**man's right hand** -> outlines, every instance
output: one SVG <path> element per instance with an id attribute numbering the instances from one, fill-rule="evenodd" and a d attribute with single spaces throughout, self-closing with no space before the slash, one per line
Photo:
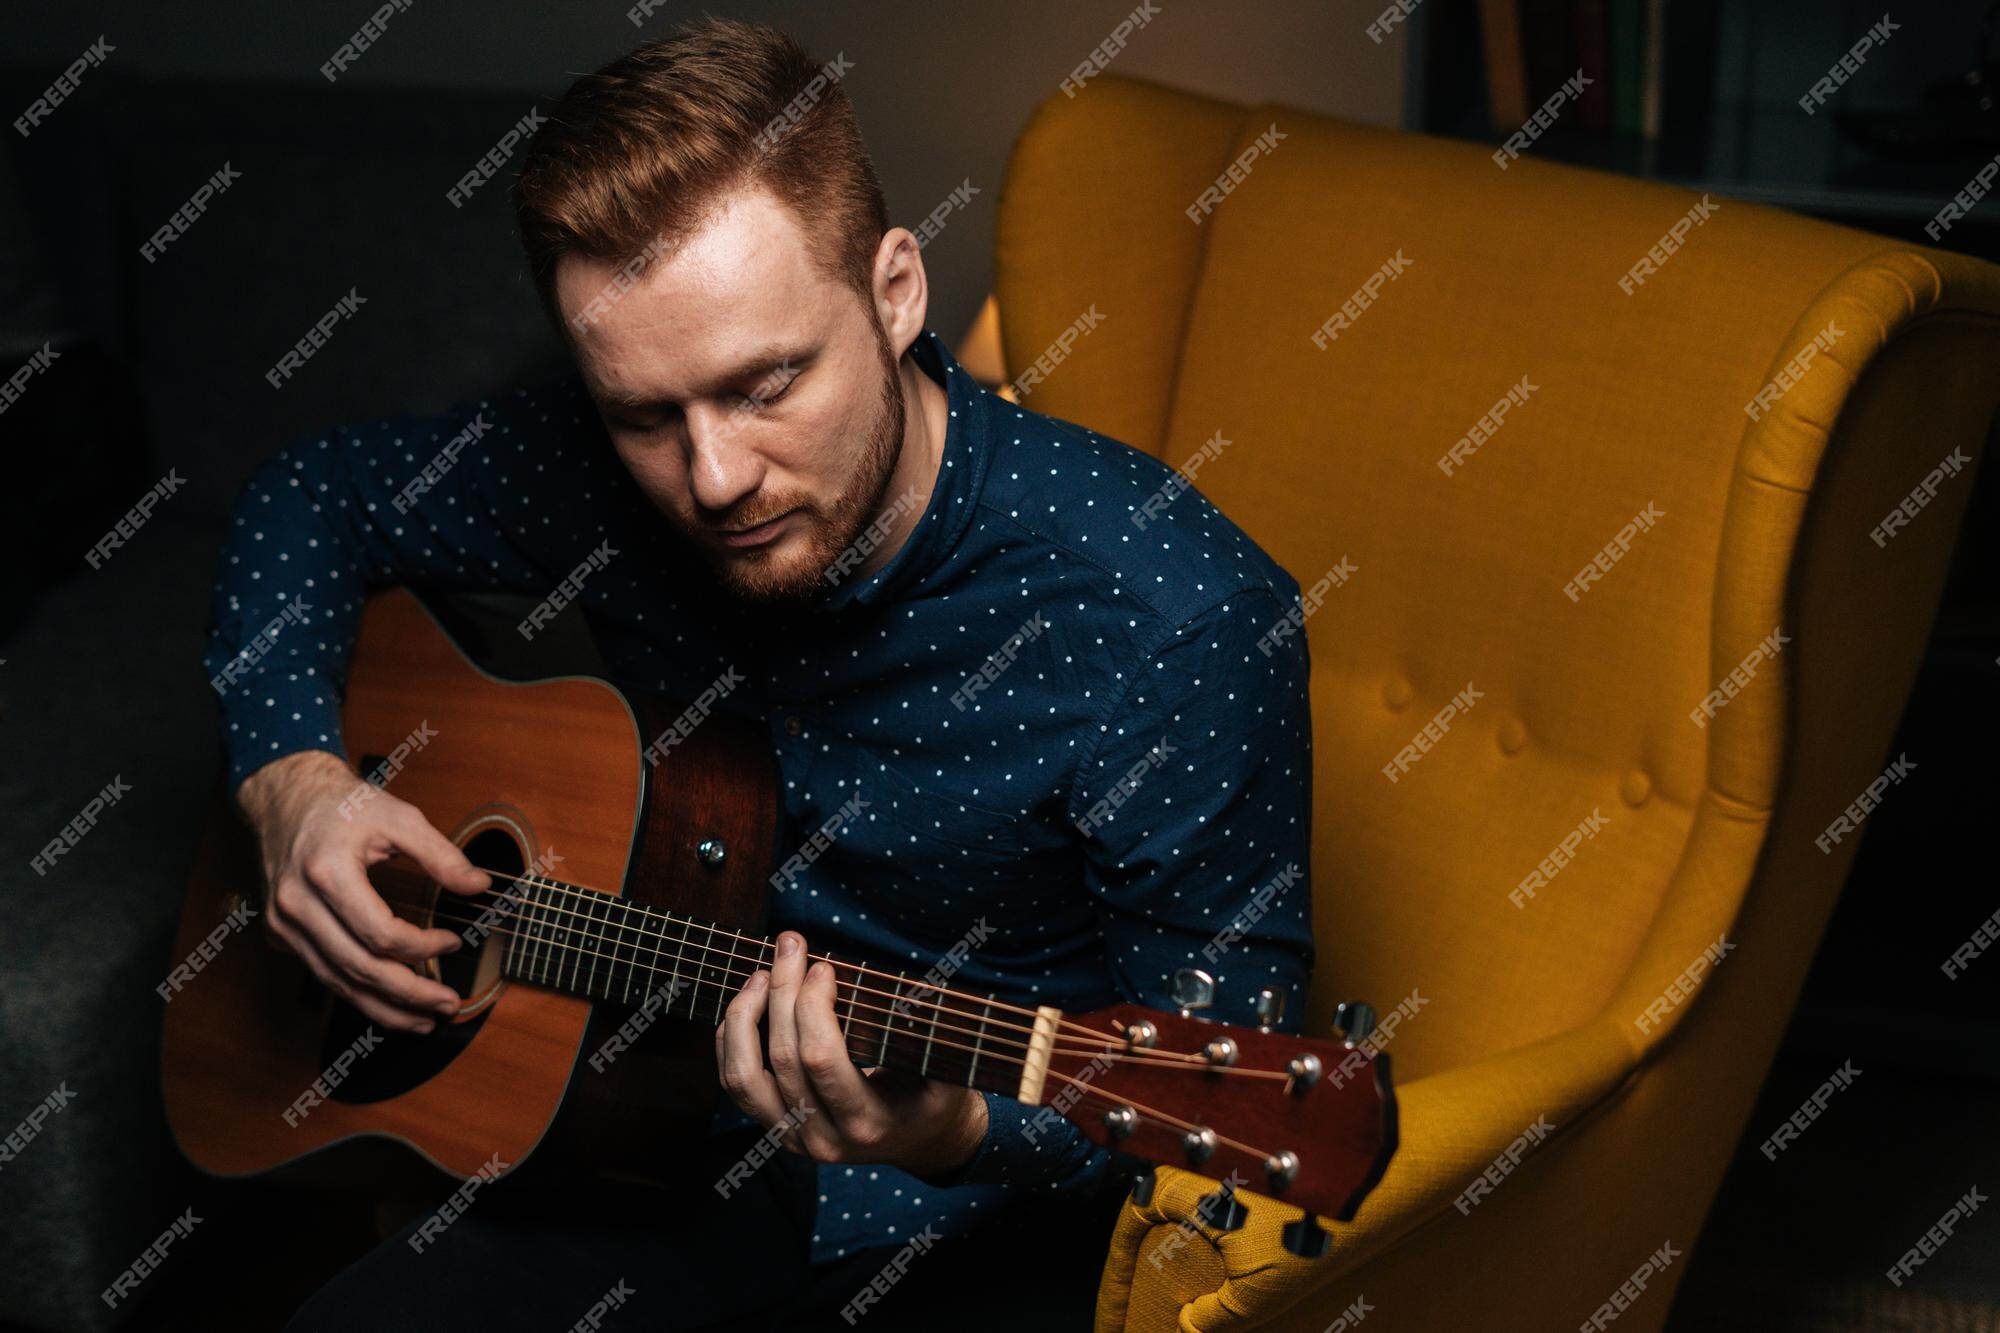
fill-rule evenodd
<path id="1" fill-rule="evenodd" d="M 287 755 L 254 771 L 238 787 L 237 802 L 259 838 L 266 889 L 263 923 L 278 942 L 299 956 L 322 982 L 376 1023 L 393 1030 L 427 1032 L 458 1009 L 457 993 L 406 966 L 462 948 L 460 934 L 439 928 L 425 929 L 396 916 L 367 878 L 366 869 L 400 850 L 449 891 L 471 895 L 485 890 L 491 881 L 414 806 L 365 783 L 339 756 L 321 749 Z M 373 794 L 364 801 L 349 801 L 364 787 Z"/>

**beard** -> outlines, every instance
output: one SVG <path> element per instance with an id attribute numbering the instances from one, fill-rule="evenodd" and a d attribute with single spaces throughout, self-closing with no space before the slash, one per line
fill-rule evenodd
<path id="1" fill-rule="evenodd" d="M 727 590 L 742 599 L 766 603 L 807 603 L 818 599 L 832 587 L 825 575 L 879 513 L 902 446 L 907 414 L 897 362 L 878 322 L 874 326 L 880 371 L 878 397 L 860 459 L 842 492 L 830 497 L 799 494 L 759 506 L 770 519 L 791 509 L 795 530 L 768 545 L 740 553 L 707 549 L 717 577 Z M 731 526 L 750 526 L 757 515 L 735 517 Z"/>

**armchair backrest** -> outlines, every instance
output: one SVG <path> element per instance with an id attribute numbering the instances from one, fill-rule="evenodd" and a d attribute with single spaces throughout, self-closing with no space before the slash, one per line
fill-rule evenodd
<path id="1" fill-rule="evenodd" d="M 1315 729 L 1313 887 L 1319 957 L 1308 1029 L 1323 1029 L 1340 998 L 1405 1009 L 1391 1048 L 1406 1079 L 1562 1032 L 1670 984 L 1732 923 L 1760 853 L 1785 748 L 1784 611 L 1791 542 L 1830 422 L 1886 331 L 1874 296 L 1913 275 L 1881 238 L 1745 203 L 1523 158 L 1502 168 L 1480 146 L 1342 122 L 1278 106 L 1246 108 L 1110 76 L 1041 107 L 1017 143 L 1000 201 L 997 284 L 1009 369 L 1044 361 L 1027 405 L 1089 425 L 1179 465 L 1307 589 Z M 1636 1046 L 1654 1029 L 1625 1024 Z"/>

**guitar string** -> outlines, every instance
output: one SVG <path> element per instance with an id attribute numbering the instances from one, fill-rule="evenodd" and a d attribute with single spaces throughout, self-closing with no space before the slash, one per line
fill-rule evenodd
<path id="1" fill-rule="evenodd" d="M 541 876 L 517 876 L 504 872 L 488 870 L 489 874 L 547 888 L 570 896 L 572 902 L 607 900 L 618 902 L 630 909 L 672 923 L 675 918 L 671 912 L 659 912 L 593 888 L 575 885 Z M 691 930 L 696 928 L 765 950 L 775 949 L 773 941 L 749 936 L 717 925 L 701 923 L 687 917 L 682 922 Z M 1091 1038 L 1122 1044 L 1123 1037 L 1094 1029 L 1076 1021 L 1065 1018 L 1058 1021 L 1065 1027 Z M 994 1007 L 1032 1019 L 1040 1017 L 1034 1009 L 995 1001 Z M 852 965 L 860 972 L 902 984 L 906 979 L 857 963 Z M 807 954 L 807 962 L 815 961 L 812 954 Z M 950 994 L 949 988 L 937 988 Z"/>
<path id="2" fill-rule="evenodd" d="M 1212 1065 L 1205 1057 L 1188 1053 L 1139 1048 L 1129 1051 L 1120 1039 L 1107 1039 L 1118 1044 L 1103 1047 L 1075 1046 L 1083 1039 L 1058 1033 L 1052 1037 L 1052 1051 L 1069 1056 L 1106 1055 L 1136 1065 L 1160 1068 L 1174 1068 L 1232 1075 L 1288 1080 L 1291 1076 L 1283 1071 Z M 501 934 L 546 946 L 550 950 L 581 955 L 576 961 L 586 958 L 606 960 L 614 966 L 624 965 L 635 975 L 640 962 L 638 952 L 642 946 L 629 941 L 600 940 L 618 947 L 632 948 L 634 956 L 629 959 L 608 953 L 588 949 L 584 946 L 525 931 L 504 931 L 496 928 L 488 933 Z M 975 1016 L 967 1010 L 951 1007 L 938 1001 L 920 1000 L 912 993 L 884 991 L 855 982 L 840 982 L 837 969 L 843 966 L 860 971 L 859 965 L 829 957 L 824 960 L 836 969 L 836 984 L 846 986 L 852 995 L 869 995 L 887 997 L 893 1002 L 890 1006 L 872 1005 L 861 1006 L 875 1013 L 891 1013 L 896 1003 L 924 1006 L 955 1017 L 970 1019 Z M 726 965 L 702 962 L 693 965 L 705 971 L 719 972 L 724 980 L 733 981 L 745 979 L 754 971 L 740 971 Z M 733 951 L 696 943 L 690 937 L 677 943 L 688 944 L 705 953 L 724 954 L 734 962 L 755 964 L 756 960 L 744 958 Z M 983 1005 L 985 1000 L 965 992 L 949 991 L 919 981 L 911 984 L 911 990 L 935 990 L 942 994 L 962 999 L 977 1000 Z M 935 1021 L 930 1026 L 935 1030 L 948 1030 L 983 1038 L 984 1034 L 977 1029 Z M 994 1049 L 1007 1045 L 1022 1050 L 1030 1049 L 1030 1043 L 1010 1038 L 998 1038 Z M 1025 1033 L 1031 1029 L 1017 1024 L 982 1020 L 986 1027 L 1002 1027 Z M 458 922 L 468 919 L 434 912 L 433 917 Z M 867 1026 L 894 1031 L 894 1025 L 871 1022 Z M 690 979 L 697 983 L 721 984 L 700 976 Z M 400 905 L 422 910 L 419 906 L 400 899 L 393 899 Z M 654 936 L 639 932 L 642 937 L 668 942 L 665 936 Z M 552 924 L 545 928 L 551 931 L 574 929 Z M 609 924 L 594 917 L 585 917 L 594 925 Z M 910 1023 L 915 1024 L 926 1020 L 906 1014 Z M 657 977 L 659 969 L 647 964 L 647 970 Z M 857 1005 L 851 997 L 847 1002 L 852 1013 Z M 691 1018 L 695 1001 L 691 997 L 689 1007 Z M 676 957 L 683 962 L 688 961 L 677 950 Z M 615 927 L 629 932 L 633 927 Z M 656 957 L 665 957 L 655 949 Z M 560 962 L 556 968 L 560 977 Z M 578 917 L 586 914 L 569 913 Z"/>
<path id="3" fill-rule="evenodd" d="M 1072 1045 L 1079 1039 L 1057 1035 L 1052 1038 L 1050 1054 L 1080 1059 L 1102 1057 L 1139 1067 L 1170 1069 L 1183 1072 L 1199 1072 L 1289 1081 L 1290 1075 L 1284 1071 L 1228 1066 L 1211 1066 L 1204 1057 L 1184 1053 L 1140 1048 L 1131 1051 L 1120 1047 L 1095 1048 Z M 933 1031 L 949 1031 L 980 1038 L 981 1045 L 969 1046 L 957 1042 L 935 1041 L 937 1045 L 982 1054 L 990 1051 L 999 1063 L 1026 1065 L 1023 1057 L 1001 1054 L 1009 1048 L 1026 1052 L 1032 1044 L 1007 1037 L 990 1038 L 983 1030 L 942 1022 L 929 1023 L 919 1015 L 900 1013 L 909 1026 L 899 1029 L 894 1021 L 883 1022 L 869 1017 L 858 1022 L 865 1032 L 881 1031 L 892 1036 L 900 1031 L 911 1036 L 920 1036 L 919 1023 Z M 863 1011 L 873 1014 L 889 1014 L 899 1012 L 888 1006 L 858 1001 L 855 996 L 890 994 L 838 978 L 838 967 L 851 965 L 839 960 L 828 960 L 836 969 L 836 1005 L 846 1004 L 850 1018 L 847 1028 L 855 1026 L 853 1014 Z M 544 936 L 495 930 L 491 932 L 550 946 L 554 950 L 580 954 L 584 957 L 608 960 L 636 975 L 639 959 L 620 959 L 613 955 L 594 952 Z M 711 973 L 719 972 L 725 981 L 745 980 L 751 974 L 718 964 L 695 965 Z M 965 1011 L 934 1004 L 941 1014 L 970 1018 L 974 1016 Z M 721 985 L 711 977 L 689 977 L 693 983 Z M 698 995 L 689 994 L 688 1017 L 693 1018 Z M 657 979 L 660 970 L 648 964 L 646 969 Z M 842 986 L 850 993 L 843 1000 L 838 992 Z M 917 1004 L 910 995 L 893 997 Z M 1013 1024 L 994 1024 L 1024 1030 Z M 671 1013 L 673 1004 L 671 1000 L 665 1010 Z M 534 982 L 533 976 L 519 979 Z M 606 1001 L 611 998 L 607 988 Z"/>
<path id="4" fill-rule="evenodd" d="M 531 885 L 569 893 L 572 901 L 587 901 L 594 905 L 600 902 L 614 902 L 641 916 L 642 926 L 627 924 L 614 926 L 617 930 L 638 933 L 642 938 L 683 945 L 693 944 L 693 930 L 707 931 L 712 939 L 719 936 L 733 942 L 727 952 L 731 959 L 756 963 L 756 959 L 744 960 L 735 952 L 734 942 L 742 942 L 767 951 L 776 949 L 773 941 L 748 936 L 719 926 L 705 924 L 690 918 L 677 918 L 671 913 L 660 913 L 617 897 L 539 877 L 515 876 L 499 870 L 488 873 Z M 919 982 L 924 987 L 945 996 L 978 1002 L 982 1005 L 1039 1019 L 1037 1011 L 1004 1002 Z M 601 918 L 586 910 L 580 911 L 557 904 L 532 903 L 537 910 L 558 912 L 564 915 L 581 918 L 593 928 L 597 942 L 617 945 L 624 942 L 608 940 L 595 928 L 612 925 L 608 915 Z M 1082 1036 L 1075 1039 L 1099 1041 L 1122 1047 L 1126 1041 L 1121 1035 L 1104 1032 L 1075 1021 L 1063 1019 L 1061 1025 Z M 685 929 L 687 933 L 678 941 L 671 941 L 664 933 L 654 934 L 643 929 L 643 921 L 656 920 Z M 859 963 L 845 963 L 858 974 L 889 978 L 890 974 Z M 898 989 L 894 993 L 869 987 L 869 993 L 902 999 L 901 988 L 909 984 L 908 977 L 896 976 Z M 1004 1024 L 1018 1031 L 1032 1032 L 1032 1025 Z M 726 952 L 710 944 L 695 945 L 706 952 Z M 808 965 L 819 958 L 809 952 L 804 957 Z M 437 902 L 458 901 L 441 895 Z M 823 959 L 832 965 L 838 961 L 827 955 Z M 450 920 L 461 921 L 465 918 L 446 916 Z M 598 952 L 597 957 L 616 957 Z M 522 900 L 510 898 L 506 901 L 518 903 Z M 1191 1062 L 1200 1057 L 1186 1056 Z"/>

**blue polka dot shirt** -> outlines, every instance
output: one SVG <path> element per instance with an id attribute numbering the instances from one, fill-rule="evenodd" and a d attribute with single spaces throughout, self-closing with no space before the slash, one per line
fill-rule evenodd
<path id="1" fill-rule="evenodd" d="M 566 577 L 610 672 L 630 684 L 689 700 L 732 670 L 741 680 L 717 706 L 764 721 L 778 763 L 785 820 L 770 928 L 800 930 L 812 949 L 923 974 L 949 969 L 949 986 L 1078 1013 L 1125 1000 L 1168 1010 L 1173 973 L 1193 966 L 1215 978 L 1214 1018 L 1252 1025 L 1257 990 L 1270 986 L 1288 999 L 1281 1027 L 1296 1032 L 1313 952 L 1309 929 L 1310 742 L 1307 652 L 1298 584 L 1173 469 L 1123 443 L 1009 402 L 977 385 L 928 329 L 910 355 L 947 392 L 950 412 L 938 478 L 913 532 L 883 567 L 865 578 L 832 578 L 822 600 L 786 612 L 725 597 L 624 470 L 576 374 L 428 417 L 404 416 L 300 438 L 266 464 L 241 493 L 225 540 L 205 662 L 220 687 L 230 789 L 262 764 L 304 748 L 342 752 L 337 710 L 364 592 L 376 586 L 549 595 Z M 988 1133 L 963 1168 L 922 1179 L 890 1166 L 821 1164 L 811 1255 L 817 1262 L 933 1229 L 946 1236 L 1037 1222 L 1132 1163 L 1029 1107 L 987 1092 Z M 1248 452 L 1207 466 L 1254 467 Z M 716 1127 L 748 1122 L 724 1105 Z"/>

